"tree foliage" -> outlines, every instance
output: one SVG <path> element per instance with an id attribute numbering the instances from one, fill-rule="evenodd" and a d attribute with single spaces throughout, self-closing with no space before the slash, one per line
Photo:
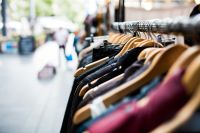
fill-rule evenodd
<path id="1" fill-rule="evenodd" d="M 83 5 L 82 0 L 35 0 L 35 8 L 36 16 L 50 16 L 54 15 L 59 16 L 66 16 L 68 19 L 73 21 L 74 22 L 80 22 L 82 19 L 83 9 Z M 30 4 L 30 0 L 8 0 L 9 12 L 9 16 L 13 19 L 19 19 L 22 17 L 29 17 Z"/>

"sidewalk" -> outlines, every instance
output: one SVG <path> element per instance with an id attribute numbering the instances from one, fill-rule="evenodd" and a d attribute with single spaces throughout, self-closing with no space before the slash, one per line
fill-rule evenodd
<path id="1" fill-rule="evenodd" d="M 58 133 L 61 127 L 67 102 L 71 88 L 73 80 L 73 75 L 71 71 L 62 72 L 58 72 L 54 78 L 50 81 L 42 82 L 37 80 L 37 74 L 34 70 L 33 61 L 33 56 L 26 57 L 15 55 L 0 55 L 0 121 L 0 133 Z"/>

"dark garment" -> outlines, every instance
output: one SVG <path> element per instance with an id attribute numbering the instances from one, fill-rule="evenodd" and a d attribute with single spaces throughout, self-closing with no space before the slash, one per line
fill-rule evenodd
<path id="1" fill-rule="evenodd" d="M 77 88 L 77 91 L 81 91 L 79 90 L 85 85 L 102 76 L 114 70 L 115 69 L 122 69 L 124 70 L 130 66 L 133 62 L 137 60 L 137 57 L 142 50 L 146 48 L 144 47 L 138 47 L 136 48 L 135 48 L 127 52 L 121 57 L 120 57 L 113 59 L 113 61 L 108 63 L 108 64 L 102 67 L 98 70 L 91 74 L 87 76 L 82 80 Z"/>
<path id="2" fill-rule="evenodd" d="M 94 80 L 114 70 L 115 69 L 117 69 L 121 71 L 120 69 L 124 70 L 122 72 L 128 67 L 135 61 L 137 60 L 137 57 L 142 50 L 146 48 L 144 47 L 138 47 L 136 48 L 135 48 L 131 50 L 126 53 L 122 57 L 118 58 L 116 58 L 116 63 L 114 63 L 110 65 L 108 65 L 104 67 L 99 70 L 98 70 L 90 75 L 87 76 L 81 81 L 76 90 L 76 91 L 78 94 L 80 90 L 84 85 L 89 84 Z M 79 95 L 77 94 L 76 93 L 74 97 L 76 97 Z M 73 105 L 76 106 L 76 104 Z"/>
<path id="3" fill-rule="evenodd" d="M 74 83 L 72 89 L 72 90 L 76 89 L 78 85 L 84 78 L 90 74 L 91 74 L 103 67 L 111 64 L 117 61 L 118 60 L 113 58 L 115 57 L 111 57 L 108 59 L 103 63 L 98 65 L 83 73 L 79 76 L 75 78 Z"/>
<path id="4" fill-rule="evenodd" d="M 89 83 L 103 75 L 107 74 L 108 73 L 113 70 L 116 66 L 116 63 L 113 63 L 113 64 L 106 66 L 102 68 L 91 74 L 87 76 L 81 81 L 77 87 L 76 91 L 78 91 L 79 92 L 84 85 L 89 84 L 91 84 Z"/>
<path id="5" fill-rule="evenodd" d="M 125 79 L 125 82 L 127 82 L 135 78 L 146 70 L 147 70 L 150 64 L 144 64 L 146 65 L 142 65 L 144 66 L 142 67 L 137 71 L 130 76 L 126 78 L 128 79 Z"/>
<path id="6" fill-rule="evenodd" d="M 115 62 L 116 59 L 112 58 L 122 49 L 119 45 L 111 45 L 106 41 L 105 40 L 99 48 L 94 48 L 93 51 L 89 52 L 80 62 L 78 68 L 84 67 L 85 66 L 93 62 L 94 61 L 101 59 L 108 56 L 109 57 L 111 57 L 103 63 L 97 66 L 96 66 L 89 70 L 85 72 L 79 76 L 74 79 L 73 87 L 72 88 L 69 98 L 65 113 L 64 119 L 63 122 L 64 126 L 61 131 L 67 131 L 63 129 L 65 128 L 69 130 L 66 132 L 71 132 L 71 124 L 67 124 L 68 122 L 71 123 L 70 117 L 73 97 L 74 95 L 74 93 L 81 80 L 83 79 L 90 74 L 98 70 L 104 66 L 111 64 L 114 62 Z"/>
<path id="7" fill-rule="evenodd" d="M 121 48 L 119 45 L 111 45 L 109 44 L 108 46 L 108 43 L 103 43 L 105 44 L 100 45 L 100 47 L 96 48 L 94 48 L 91 52 L 87 53 L 85 57 L 83 57 L 83 58 L 80 62 L 78 68 L 83 67 L 93 62 L 101 59 L 106 57 L 110 57 L 109 58 L 114 56 L 118 54 L 120 52 Z"/>
<path id="8" fill-rule="evenodd" d="M 126 52 L 122 57 L 114 58 L 113 60 L 109 60 L 106 64 L 101 64 L 104 66 L 99 68 L 102 68 L 100 69 L 93 73 L 85 77 L 84 78 L 81 82 L 79 82 L 77 87 L 75 90 L 73 87 L 73 92 L 71 92 L 70 96 L 71 100 L 67 103 L 70 104 L 67 108 L 70 107 L 69 112 L 67 112 L 69 116 L 68 120 L 69 124 L 68 123 L 68 128 L 72 128 L 72 122 L 73 116 L 78 105 L 82 99 L 83 98 L 79 97 L 79 93 L 82 87 L 87 84 L 96 79 L 104 75 L 117 68 L 120 68 L 124 70 L 128 67 L 135 61 L 137 60 L 137 57 L 141 51 L 145 49 L 147 47 L 139 47 L 132 49 Z M 88 72 L 87 70 L 86 74 Z M 80 76 L 79 77 L 80 79 Z"/>
<path id="9" fill-rule="evenodd" d="M 91 133 L 130 133 L 130 131 L 134 131 L 134 133 L 147 133 L 149 132 L 162 123 L 172 118 L 181 108 L 184 104 L 188 101 L 189 97 L 187 94 L 186 90 L 182 84 L 182 77 L 184 73 L 184 71 L 180 69 L 178 71 L 165 82 L 163 82 L 159 85 L 147 95 L 148 100 L 146 104 L 142 106 L 137 102 L 134 101 L 121 106 L 116 110 L 109 115 L 94 123 L 87 129 Z"/>
<path id="10" fill-rule="evenodd" d="M 95 48 L 94 47 L 92 54 L 93 52 L 92 58 L 93 62 L 103 58 L 106 57 L 110 57 L 114 56 L 120 52 L 121 51 L 121 47 L 118 45 L 108 45 L 107 43 L 103 43 L 105 44 L 100 46 L 101 47 Z"/>
<path id="11" fill-rule="evenodd" d="M 77 87 L 82 79 L 86 77 L 88 75 L 94 72 L 104 66 L 111 64 L 115 61 L 113 57 L 109 59 L 106 62 L 95 67 L 82 74 L 74 79 L 74 81 L 71 91 L 67 105 L 65 112 L 64 118 L 62 126 L 61 132 L 68 132 L 66 133 L 70 132 L 69 133 L 73 132 L 72 121 L 73 117 L 72 119 L 72 108 L 73 102 L 72 102 L 74 99 L 74 95 Z"/>
<path id="12" fill-rule="evenodd" d="M 110 90 L 112 90 L 110 89 L 114 87 L 112 86 L 118 86 L 120 82 L 120 79 L 118 79 L 114 81 L 109 84 L 104 85 L 101 87 L 97 89 L 99 90 L 90 93 L 82 100 L 78 106 L 79 109 L 87 104 L 97 97 L 102 95 L 109 91 Z"/>
<path id="13" fill-rule="evenodd" d="M 145 60 L 144 59 L 142 60 L 138 60 L 134 62 L 131 66 L 126 69 L 124 73 L 125 73 L 123 80 L 124 79 L 125 80 L 132 75 L 139 69 L 143 66 Z M 137 75 L 139 75 L 138 73 Z"/>
<path id="14" fill-rule="evenodd" d="M 83 57 L 83 58 L 79 63 L 78 68 L 84 67 L 86 65 L 92 63 L 92 52 L 88 52 L 90 53 L 87 53 L 85 57 Z"/>
<path id="15" fill-rule="evenodd" d="M 88 84 L 90 89 L 95 87 L 113 78 L 121 74 L 122 72 L 123 74 L 123 70 L 121 69 L 116 69 L 111 72 L 105 75 L 98 79 L 95 83 L 91 84 Z"/>
<path id="16" fill-rule="evenodd" d="M 103 63 L 94 67 L 87 71 L 83 73 L 79 76 L 75 78 L 75 79 L 78 84 L 87 76 L 94 73 L 95 72 L 100 69 L 115 62 L 116 62 L 117 59 L 114 59 L 114 57 L 112 57 L 108 59 Z"/>
<path id="17" fill-rule="evenodd" d="M 85 122 L 78 128 L 77 132 L 80 133 L 81 133 L 86 130 L 94 123 L 107 115 L 108 115 L 117 109 L 119 107 L 124 105 L 122 104 L 125 104 L 131 101 L 135 100 L 137 101 L 143 98 L 152 90 L 162 81 L 163 77 L 164 76 L 159 76 L 155 78 L 146 85 L 142 87 L 138 93 L 132 96 L 126 97 L 121 101 L 115 105 L 112 106 L 108 108 L 108 110 L 106 112 L 95 118 L 93 118 Z"/>
<path id="18" fill-rule="evenodd" d="M 108 59 L 103 63 L 94 67 L 87 71 L 82 74 L 74 79 L 73 85 L 71 91 L 67 105 L 64 118 L 63 123 L 65 125 L 62 125 L 62 130 L 60 130 L 64 132 L 65 130 L 66 132 L 65 128 L 66 130 L 67 128 L 67 132 L 72 132 L 72 117 L 71 113 L 72 109 L 71 111 L 72 106 L 72 102 L 74 98 L 74 94 L 77 87 L 84 78 L 90 74 L 93 73 L 103 67 L 107 65 L 111 64 L 117 60 L 118 59 L 114 59 L 114 57 L 112 57 Z"/>
<path id="19" fill-rule="evenodd" d="M 87 71 L 82 74 L 74 79 L 73 87 L 72 88 L 69 98 L 66 109 L 64 118 L 63 123 L 63 125 L 64 123 L 67 130 L 67 132 L 72 132 L 72 117 L 71 112 L 72 114 L 71 110 L 72 112 L 72 102 L 74 99 L 74 94 L 77 87 L 84 78 L 90 74 L 91 74 L 103 67 L 111 64 L 117 61 L 118 60 L 113 58 L 115 57 L 111 57 L 108 59 L 103 63 L 94 67 Z M 88 56 L 90 56 L 90 57 L 87 57 L 86 58 L 87 61 L 87 58 L 90 58 L 91 60 L 91 57 L 90 53 Z M 82 67 L 83 66 L 87 64 L 82 63 Z M 115 49 L 115 47 L 113 48 L 114 49 Z M 117 49 L 118 49 L 120 48 L 116 48 Z M 64 131 L 64 126 L 63 129 Z M 116 52 L 115 54 L 117 54 Z"/>
<path id="20" fill-rule="evenodd" d="M 92 92 L 85 97 L 81 102 L 78 107 L 79 108 L 83 107 L 84 106 L 97 97 L 102 95 L 111 90 L 117 88 L 115 87 L 119 86 L 124 83 L 130 80 L 129 78 L 130 76 L 132 80 L 133 79 L 145 71 L 148 67 L 148 65 L 144 65 L 143 67 L 143 61 L 137 61 L 133 63 L 130 67 L 125 70 L 125 73 L 122 79 L 119 79 L 111 82 L 110 84 L 102 86 L 96 91 Z"/>
<path id="21" fill-rule="evenodd" d="M 175 133 L 198 133 L 200 132 L 200 128 L 199 124 L 200 120 L 200 108 L 191 116 L 192 117 L 188 119 L 190 120 L 188 120 L 182 125 L 177 129 L 176 129 Z"/>

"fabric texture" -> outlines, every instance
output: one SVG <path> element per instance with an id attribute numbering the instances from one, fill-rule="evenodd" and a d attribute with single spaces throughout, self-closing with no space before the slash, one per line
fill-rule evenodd
<path id="1" fill-rule="evenodd" d="M 123 56 L 116 58 L 108 59 L 110 60 L 105 63 L 100 65 L 98 69 L 94 68 L 96 69 L 96 71 L 92 73 L 87 76 L 80 76 L 78 77 L 83 79 L 81 81 L 77 79 L 78 85 L 76 89 L 73 88 L 73 91 L 71 95 L 70 93 L 70 103 L 67 104 L 70 104 L 67 108 L 69 107 L 70 108 L 67 113 L 69 113 L 68 116 L 68 122 L 69 120 L 68 128 L 71 128 L 72 126 L 72 119 L 74 114 L 76 110 L 78 105 L 82 99 L 79 95 L 80 90 L 83 86 L 100 77 L 108 73 L 116 68 L 122 67 L 120 68 L 125 70 L 128 67 L 135 61 L 137 60 L 137 57 L 141 51 L 145 49 L 147 47 L 138 47 L 133 49 L 132 49 L 126 52 Z M 103 69 L 106 68 L 105 70 Z M 94 70 L 93 68 L 92 70 Z M 88 73 L 87 71 L 86 73 Z"/>
<path id="2" fill-rule="evenodd" d="M 83 107 L 84 106 L 97 97 L 102 95 L 109 91 L 126 82 L 127 78 L 129 81 L 131 79 L 128 79 L 130 76 L 132 80 L 133 79 L 139 75 L 143 72 L 148 68 L 148 65 L 143 66 L 143 61 L 137 61 L 135 62 L 129 67 L 125 70 L 124 78 L 113 81 L 107 85 L 104 85 L 99 88 L 97 89 L 99 90 L 90 93 L 85 97 L 86 98 L 82 100 L 78 107 L 79 108 Z M 136 73 L 136 74 L 133 73 L 137 72 Z"/>
<path id="3" fill-rule="evenodd" d="M 148 99 L 147 103 L 142 106 L 137 102 L 134 101 L 121 106 L 116 110 L 109 115 L 96 122 L 89 127 L 88 130 L 91 133 L 128 133 L 132 132 L 137 133 L 145 133 L 149 132 L 159 125 L 160 124 L 168 120 L 173 117 L 178 110 L 186 103 L 189 98 L 184 87 L 181 82 L 181 79 L 183 75 L 184 71 L 180 69 L 167 81 L 162 83 L 149 93 L 147 97 Z"/>
<path id="4" fill-rule="evenodd" d="M 134 100 L 137 101 L 143 98 L 152 90 L 162 81 L 163 76 L 159 76 L 150 81 L 150 83 L 142 87 L 138 93 L 136 95 L 135 93 L 130 96 L 123 98 L 123 100 L 118 103 L 114 105 L 109 107 L 107 111 L 99 116 L 93 119 L 91 119 L 85 122 L 81 125 L 77 131 L 78 133 L 82 133 L 85 130 L 91 126 L 89 125 L 91 125 L 105 116 L 108 115 L 117 109 L 119 107 L 124 105 L 122 104 L 125 104 L 129 102 Z"/>
<path id="5" fill-rule="evenodd" d="M 67 126 L 67 130 L 68 128 L 67 132 L 71 132 L 73 131 L 72 126 L 72 104 L 73 106 L 72 102 L 74 99 L 74 94 L 76 90 L 77 87 L 84 78 L 90 74 L 91 74 L 103 67 L 111 64 L 115 62 L 116 62 L 117 59 L 114 59 L 114 55 L 118 54 L 116 53 L 114 54 L 112 53 L 113 56 L 107 55 L 111 58 L 108 59 L 103 63 L 94 67 L 91 69 L 85 72 L 79 76 L 75 78 L 73 84 L 72 88 L 67 105 L 64 118 L 63 123 L 65 123 Z M 80 61 L 78 68 L 83 67 L 88 64 L 92 62 L 92 60 L 95 60 L 95 59 L 103 57 L 100 54 L 94 57 L 96 58 L 93 59 L 92 54 L 94 53 L 90 52 L 89 54 Z M 116 49 L 116 45 L 115 47 L 109 48 L 110 53 L 112 50 L 110 49 L 114 49 L 114 51 L 118 50 L 119 48 L 118 46 Z M 105 47 L 109 46 L 110 45 L 105 45 Z M 80 100 L 79 98 L 78 100 Z"/>

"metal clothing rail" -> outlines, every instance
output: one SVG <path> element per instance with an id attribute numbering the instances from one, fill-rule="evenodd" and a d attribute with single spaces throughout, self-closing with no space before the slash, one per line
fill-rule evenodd
<path id="1" fill-rule="evenodd" d="M 136 21 L 118 22 L 114 22 L 112 25 L 112 29 L 117 32 L 125 33 L 144 32 L 162 33 L 164 34 L 175 33 L 173 34 L 191 35 L 200 35 L 200 16 L 197 16 L 193 18 L 179 17 L 175 19 L 167 18 L 168 19 L 158 20 L 160 19 L 141 21 Z"/>

